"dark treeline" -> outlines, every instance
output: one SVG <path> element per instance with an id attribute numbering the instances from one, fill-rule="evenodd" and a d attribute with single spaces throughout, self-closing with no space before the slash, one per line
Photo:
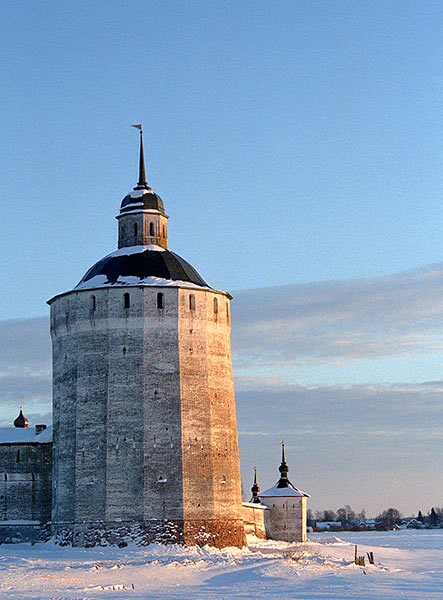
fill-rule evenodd
<path id="1" fill-rule="evenodd" d="M 334 511 L 330 509 L 313 511 L 308 508 L 307 515 L 308 526 L 316 530 L 335 530 L 342 529 L 357 530 L 374 529 L 383 530 L 399 528 L 443 528 L 443 507 L 432 507 L 425 516 L 420 509 L 416 517 L 404 517 L 398 509 L 391 507 L 383 511 L 374 518 L 368 518 L 364 508 L 359 512 L 355 512 L 348 504 Z"/>

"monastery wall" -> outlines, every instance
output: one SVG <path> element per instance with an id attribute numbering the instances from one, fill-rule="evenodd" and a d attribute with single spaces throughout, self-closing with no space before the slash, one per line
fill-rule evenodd
<path id="1" fill-rule="evenodd" d="M 3 522 L 14 521 L 32 521 L 40 523 L 47 523 L 51 518 L 51 444 L 33 443 L 25 444 L 0 444 L 0 461 L 2 472 L 0 472 L 0 526 Z"/>
<path id="2" fill-rule="evenodd" d="M 242 507 L 245 534 L 250 534 L 262 539 L 266 539 L 266 534 L 265 519 L 267 516 L 268 509 L 263 505 L 249 502 L 243 502 Z"/>

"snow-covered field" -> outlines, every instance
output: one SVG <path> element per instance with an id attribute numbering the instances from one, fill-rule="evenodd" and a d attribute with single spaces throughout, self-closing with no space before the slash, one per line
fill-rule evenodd
<path id="1" fill-rule="evenodd" d="M 188 548 L 153 545 L 145 547 L 73 549 L 57 547 L 50 542 L 33 546 L 26 544 L 0 546 L 0 599 L 32 599 L 76 600 L 85 599 L 181 599 L 210 600 L 254 598 L 267 600 L 296 599 L 408 599 L 426 600 L 443 597 L 443 530 L 414 531 L 353 533 L 341 532 L 336 536 L 325 534 L 310 534 L 310 541 L 304 544 L 262 541 L 251 537 L 249 550 L 228 549 L 223 551 L 207 548 Z M 353 564 L 355 542 L 359 547 L 359 554 L 374 551 L 376 566 L 358 567 Z"/>

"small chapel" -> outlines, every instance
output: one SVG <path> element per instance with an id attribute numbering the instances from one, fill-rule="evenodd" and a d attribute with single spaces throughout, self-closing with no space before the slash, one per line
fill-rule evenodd
<path id="1" fill-rule="evenodd" d="M 246 546 L 246 534 L 289 541 L 306 540 L 306 501 L 309 496 L 290 484 L 283 443 L 280 477 L 275 486 L 261 493 L 255 478 L 250 502 L 242 502 L 236 415 L 230 341 L 230 293 L 210 287 L 188 262 L 168 248 L 168 219 L 162 199 L 146 182 L 142 126 L 137 125 L 140 135 L 138 184 L 123 198 L 118 215 L 118 249 L 96 262 L 73 289 L 60 293 L 49 300 L 53 375 L 53 427 L 37 425 L 32 429 L 21 411 L 12 428 L 0 428 L 0 469 L 4 488 L 0 500 L 0 541 L 22 540 L 30 530 L 37 541 L 51 535 L 58 544 L 88 547 L 96 545 L 161 542 L 176 542 L 189 545 Z M 11 522 L 21 520 L 20 528 Z"/>

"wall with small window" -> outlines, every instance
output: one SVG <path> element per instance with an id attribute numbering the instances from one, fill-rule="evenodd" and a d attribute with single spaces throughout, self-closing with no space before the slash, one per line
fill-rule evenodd
<path id="1" fill-rule="evenodd" d="M 262 497 L 261 502 L 269 508 L 265 517 L 266 532 L 269 539 L 281 540 L 291 542 L 306 541 L 306 510 L 307 506 L 306 501 L 307 497 L 285 497 L 281 498 L 275 497 Z"/>
<path id="2" fill-rule="evenodd" d="M 125 247 L 141 244 L 152 244 L 159 245 L 165 248 L 167 247 L 167 218 L 159 213 L 151 212 L 140 212 L 136 213 L 129 213 L 118 216 L 119 228 L 119 235 L 118 248 Z"/>
<path id="3" fill-rule="evenodd" d="M 222 293 L 196 289 L 188 290 L 184 288 L 179 288 L 179 303 L 181 316 L 186 319 L 192 319 L 196 327 L 198 326 L 196 320 L 204 322 L 211 322 L 222 332 L 224 325 L 230 327 L 230 302 L 228 297 Z"/>

